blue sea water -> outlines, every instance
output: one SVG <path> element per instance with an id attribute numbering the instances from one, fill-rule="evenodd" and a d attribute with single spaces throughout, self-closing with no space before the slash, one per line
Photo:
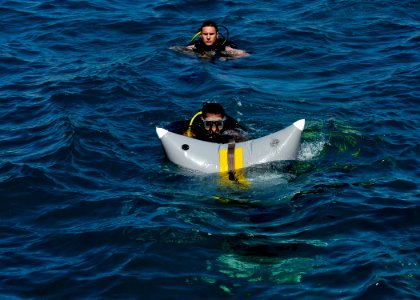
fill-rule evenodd
<path id="1" fill-rule="evenodd" d="M 1 0 L 0 7 L 0 299 L 8 299 L 368 299 L 420 299 L 420 214 L 419 203 L 420 143 L 420 1 L 300 1 L 200 1 L 66 0 L 22 1 Z M 192 116 L 204 101 L 220 102 L 232 116 L 249 127 L 254 137 L 274 132 L 301 118 L 307 119 L 298 161 L 258 166 L 245 171 L 251 186 L 245 188 L 220 182 L 219 175 L 204 175 L 179 168 L 167 160 L 154 129 Z M 212 19 L 230 29 L 230 39 L 252 55 L 238 60 L 204 60 L 172 51 L 169 47 L 187 44 L 204 19 Z"/>

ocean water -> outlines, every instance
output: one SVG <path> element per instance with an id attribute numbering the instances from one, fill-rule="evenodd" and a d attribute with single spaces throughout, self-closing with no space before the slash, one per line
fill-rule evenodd
<path id="1" fill-rule="evenodd" d="M 21 1 L 1 0 L 0 7 L 0 299 L 387 299 L 420 299 L 420 211 L 419 206 L 420 144 L 420 1 L 394 1 L 201 1 L 65 0 Z M 307 121 L 297 161 L 262 165 L 245 171 L 250 185 L 245 187 L 221 181 L 218 175 L 204 175 L 179 168 L 167 160 L 154 129 L 192 116 L 204 101 L 219 102 L 256 137 L 274 132 L 303 117 Z M 169 47 L 187 44 L 205 19 L 212 19 L 229 29 L 230 39 L 252 55 L 238 60 L 204 60 L 172 51 Z"/>

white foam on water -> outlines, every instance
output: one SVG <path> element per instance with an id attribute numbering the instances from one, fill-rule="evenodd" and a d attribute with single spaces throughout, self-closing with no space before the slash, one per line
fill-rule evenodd
<path id="1" fill-rule="evenodd" d="M 318 140 L 320 141 L 307 142 L 303 142 L 301 145 L 299 153 L 297 158 L 299 161 L 303 161 L 312 160 L 319 156 L 323 150 L 327 142 L 324 140 Z"/>

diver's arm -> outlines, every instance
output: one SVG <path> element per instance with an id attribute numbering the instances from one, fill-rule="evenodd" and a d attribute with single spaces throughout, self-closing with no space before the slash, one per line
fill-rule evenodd
<path id="1" fill-rule="evenodd" d="M 194 52 L 195 46 L 193 45 L 190 45 L 186 46 L 174 46 L 170 47 L 170 49 L 176 52 L 187 54 L 193 54 Z"/>
<path id="2" fill-rule="evenodd" d="M 248 136 L 247 133 L 239 129 L 228 129 L 223 132 L 222 135 L 227 136 L 234 139 L 236 143 L 237 142 L 242 142 L 248 140 Z"/>
<path id="3" fill-rule="evenodd" d="M 233 48 L 229 46 L 226 46 L 224 52 L 230 56 L 226 58 L 233 59 L 239 58 L 243 57 L 251 55 L 250 54 L 243 50 Z"/>

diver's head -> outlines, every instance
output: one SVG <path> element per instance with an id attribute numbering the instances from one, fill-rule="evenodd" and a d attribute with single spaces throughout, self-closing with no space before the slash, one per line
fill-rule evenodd
<path id="1" fill-rule="evenodd" d="M 203 22 L 199 30 L 200 31 L 202 31 L 203 27 L 211 27 L 215 28 L 216 32 L 218 32 L 218 27 L 216 23 L 214 21 L 210 20 L 207 20 Z"/>
<path id="2" fill-rule="evenodd" d="M 218 37 L 218 27 L 216 23 L 210 20 L 204 21 L 200 28 L 201 36 L 202 39 L 206 46 L 212 46 L 216 41 Z"/>
<path id="3" fill-rule="evenodd" d="M 225 113 L 223 108 L 220 104 L 216 103 L 204 103 L 203 106 L 202 115 L 202 119 L 204 127 L 208 133 L 212 135 L 221 133 L 220 132 L 224 126 L 224 121 L 226 120 Z"/>

